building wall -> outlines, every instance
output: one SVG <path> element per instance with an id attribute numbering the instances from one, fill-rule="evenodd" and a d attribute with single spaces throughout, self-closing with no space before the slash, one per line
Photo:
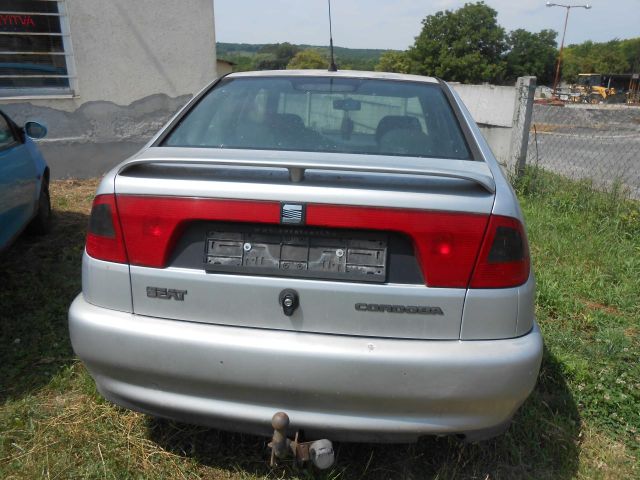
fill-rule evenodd
<path id="1" fill-rule="evenodd" d="M 69 4 L 70 25 L 79 81 L 79 103 L 98 100 L 108 100 L 119 105 L 127 105 L 151 94 L 162 93 L 172 98 L 194 93 L 216 76 L 213 0 L 108 0 L 68 0 Z"/>
<path id="2" fill-rule="evenodd" d="M 123 151 L 129 154 L 142 144 L 194 94 L 216 77 L 215 34 L 213 0 L 66 0 L 78 87 L 73 98 L 21 99 L 0 99 L 0 107 L 20 123 L 30 119 L 39 119 L 48 125 L 49 136 L 40 144 L 50 164 L 57 163 L 61 170 L 52 165 L 53 176 L 75 176 L 74 165 L 94 176 L 122 160 Z M 87 168 L 89 144 L 99 143 L 105 159 L 97 169 Z M 83 143 L 81 158 L 74 158 L 77 154 L 73 147 Z M 114 149 L 113 159 L 109 157 L 108 143 L 118 143 Z M 132 144 L 130 148 L 121 149 L 124 143 Z"/>
<path id="3" fill-rule="evenodd" d="M 193 93 L 215 78 L 216 72 L 213 0 L 137 0 L 133 2 L 126 0 L 65 0 L 68 13 L 78 85 L 78 89 L 73 99 L 32 100 L 28 103 L 69 111 L 75 110 L 84 103 L 104 100 L 120 105 L 128 105 L 147 96 L 159 93 L 174 97 Z"/>
<path id="4" fill-rule="evenodd" d="M 233 72 L 233 65 L 226 61 L 218 59 L 217 62 L 217 74 L 218 76 L 222 76 Z"/>

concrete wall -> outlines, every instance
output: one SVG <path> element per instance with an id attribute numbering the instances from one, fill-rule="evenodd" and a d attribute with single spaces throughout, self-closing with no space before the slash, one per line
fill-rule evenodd
<path id="1" fill-rule="evenodd" d="M 0 99 L 0 107 L 21 124 L 28 119 L 40 119 L 49 127 L 49 136 L 40 144 L 55 176 L 75 176 L 80 171 L 93 175 L 98 175 L 146 142 L 155 131 L 196 92 L 216 77 L 215 36 L 213 0 L 66 0 L 77 79 L 77 89 L 72 98 L 52 98 L 41 100 L 22 100 Z M 91 150 L 86 144 L 97 144 L 96 151 L 105 158 L 103 162 L 95 161 L 97 168 L 91 170 Z M 110 143 L 114 145 L 112 159 L 107 147 Z M 74 147 L 80 144 L 84 145 L 76 151 Z"/>
<path id="2" fill-rule="evenodd" d="M 480 130 L 487 141 L 497 160 L 505 166 L 511 163 L 510 158 L 512 132 L 512 128 L 503 127 L 484 124 L 479 124 Z"/>
<path id="3" fill-rule="evenodd" d="M 516 98 L 516 91 L 514 86 L 496 86 L 487 84 L 483 85 L 452 84 L 471 113 L 477 123 L 509 128 L 512 126 L 514 109 Z"/>
<path id="4" fill-rule="evenodd" d="M 496 86 L 487 84 L 482 85 L 451 84 L 460 96 L 480 128 L 496 157 L 501 163 L 505 164 L 509 163 L 509 158 L 516 97 L 516 86 Z"/>

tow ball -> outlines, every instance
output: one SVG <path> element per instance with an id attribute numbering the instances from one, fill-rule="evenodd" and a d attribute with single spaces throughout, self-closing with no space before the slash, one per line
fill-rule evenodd
<path id="1" fill-rule="evenodd" d="M 319 469 L 323 470 L 332 466 L 335 458 L 331 440 L 323 439 L 311 442 L 299 442 L 297 432 L 293 441 L 286 437 L 286 431 L 290 422 L 288 415 L 283 412 L 278 412 L 272 416 L 272 425 L 274 429 L 272 440 L 268 445 L 271 449 L 271 459 L 270 464 L 272 467 L 276 465 L 277 459 L 282 459 L 293 456 L 298 464 L 310 461 Z"/>

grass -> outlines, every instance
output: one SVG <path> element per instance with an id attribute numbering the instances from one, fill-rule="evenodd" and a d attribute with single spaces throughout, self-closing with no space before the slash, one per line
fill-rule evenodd
<path id="1" fill-rule="evenodd" d="M 435 478 L 503 479 L 640 478 L 640 210 L 638 204 L 625 200 L 620 192 L 596 193 L 587 183 L 574 183 L 540 172 L 519 184 L 538 282 L 537 313 L 547 346 L 537 387 L 503 437 L 472 446 L 449 439 L 428 438 L 415 445 L 386 446 L 359 444 L 337 444 L 338 462 L 328 473 L 284 465 L 269 469 L 264 439 L 159 420 L 113 406 L 99 396 L 89 375 L 73 355 L 67 334 L 66 311 L 72 299 L 80 290 L 80 264 L 87 216 L 96 181 L 59 181 L 52 184 L 55 219 L 54 232 L 42 238 L 22 237 L 0 260 L 0 478 L 102 478 L 209 478 L 213 479 L 312 478 L 340 479 Z"/>

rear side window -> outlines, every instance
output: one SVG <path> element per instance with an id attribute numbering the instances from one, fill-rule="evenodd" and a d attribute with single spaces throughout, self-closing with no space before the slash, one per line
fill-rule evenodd
<path id="1" fill-rule="evenodd" d="M 260 77 L 256 78 L 231 78 L 223 80 L 197 103 L 162 143 L 167 146 L 352 153 L 425 157 L 472 160 L 471 154 L 453 110 L 439 85 L 385 80 L 312 77 Z"/>
<path id="2" fill-rule="evenodd" d="M 11 128 L 9 124 L 2 114 L 0 116 L 0 149 L 6 148 L 16 143 L 16 141 Z"/>

